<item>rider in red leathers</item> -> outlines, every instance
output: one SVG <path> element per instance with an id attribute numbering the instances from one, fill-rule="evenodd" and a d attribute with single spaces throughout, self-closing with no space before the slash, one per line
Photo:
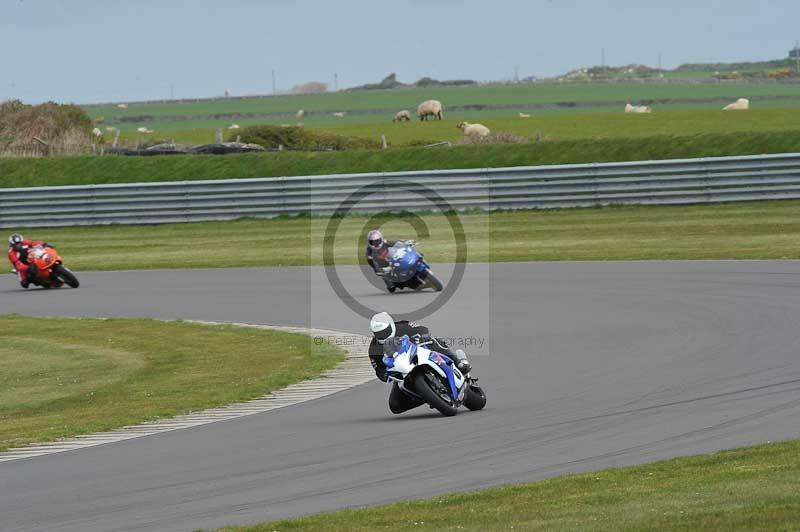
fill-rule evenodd
<path id="1" fill-rule="evenodd" d="M 38 246 L 47 246 L 49 245 L 42 241 L 24 239 L 22 235 L 18 234 L 12 234 L 9 238 L 9 244 L 8 257 L 18 275 L 19 281 L 23 288 L 27 288 L 32 281 L 35 275 L 35 269 L 32 269 L 27 260 L 30 248 Z"/>

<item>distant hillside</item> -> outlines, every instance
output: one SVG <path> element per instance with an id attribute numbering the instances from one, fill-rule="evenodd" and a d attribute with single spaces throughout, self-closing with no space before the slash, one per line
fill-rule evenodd
<path id="1" fill-rule="evenodd" d="M 398 81 L 395 73 L 391 73 L 380 82 L 373 84 L 367 84 L 346 89 L 350 91 L 367 90 L 374 90 L 391 89 L 407 87 L 421 87 L 446 86 L 460 86 L 477 84 L 475 80 L 447 80 L 441 81 L 428 77 L 424 77 L 411 84 L 406 84 Z"/>
<path id="2" fill-rule="evenodd" d="M 800 74 L 797 70 L 795 58 L 782 59 L 758 62 L 714 63 L 691 63 L 683 64 L 673 70 L 667 69 L 660 70 L 646 65 L 636 64 L 617 66 L 595 66 L 587 68 L 575 69 L 555 79 L 562 81 L 620 81 L 638 79 L 671 79 L 708 81 L 725 80 L 754 80 L 800 80 Z"/>

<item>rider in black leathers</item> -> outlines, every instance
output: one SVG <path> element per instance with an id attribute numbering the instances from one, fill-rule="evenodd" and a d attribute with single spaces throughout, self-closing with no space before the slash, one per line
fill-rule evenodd
<path id="1" fill-rule="evenodd" d="M 383 345 L 387 338 L 407 336 L 415 343 L 424 344 L 430 349 L 450 357 L 454 361 L 461 372 L 466 375 L 471 371 L 471 366 L 463 350 L 458 349 L 454 351 L 440 338 L 431 337 L 428 327 L 404 320 L 394 321 L 388 313 L 382 312 L 373 316 L 370 323 L 373 338 L 369 346 L 368 356 L 378 378 L 383 381 L 387 382 L 386 367 L 383 361 L 384 352 Z M 417 399 L 406 394 L 394 382 L 389 398 L 389 406 L 392 413 L 398 414 L 419 406 L 423 403 Z"/>

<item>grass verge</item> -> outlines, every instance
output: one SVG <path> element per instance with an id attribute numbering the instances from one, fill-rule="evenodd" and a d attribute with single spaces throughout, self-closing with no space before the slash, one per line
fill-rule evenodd
<path id="1" fill-rule="evenodd" d="M 88 156 L 55 158 L 0 158 L 0 188 L 213 179 L 241 178 L 446 169 L 459 169 L 577 163 L 585 163 L 800 152 L 800 130 L 698 134 L 677 136 L 658 134 L 636 138 L 596 138 L 553 140 L 536 143 L 441 147 L 434 148 L 412 147 L 383 150 L 358 150 L 342 152 L 277 152 L 215 156 L 178 155 L 146 157 L 109 156 L 103 157 Z M 446 127 L 456 133 L 453 123 L 431 127 Z M 642 117 L 622 116 L 628 121 Z M 614 132 L 616 128 L 608 126 L 607 131 Z"/>
<path id="2" fill-rule="evenodd" d="M 481 262 L 556 260 L 749 259 L 800 259 L 800 200 L 680 206 L 630 206 L 460 214 L 468 244 L 468 261 Z M 320 218 L 301 217 L 279 219 L 135 226 L 111 226 L 35 229 L 18 228 L 26 237 L 45 240 L 57 246 L 68 266 L 78 271 L 168 268 L 299 266 L 322 263 L 319 251 L 327 221 Z M 447 220 L 439 215 L 424 215 L 430 236 L 417 238 L 427 258 L 434 264 L 455 261 L 455 245 Z M 359 237 L 365 233 L 370 218 L 355 216 L 343 219 L 336 237 L 335 256 L 336 264 L 357 264 L 363 252 L 357 245 Z M 406 217 L 388 216 L 374 220 L 369 227 L 380 225 L 388 238 L 415 237 Z"/>
<path id="3" fill-rule="evenodd" d="M 0 373 L 0 449 L 104 430 L 255 398 L 295 382 L 312 378 L 343 360 L 342 352 L 331 346 L 315 346 L 306 335 L 231 326 L 216 326 L 137 319 L 111 319 L 107 320 L 35 318 L 8 315 L 0 317 L 0 351 L 3 369 Z"/>
<path id="4" fill-rule="evenodd" d="M 795 441 L 720 452 L 710 455 L 668 460 L 647 465 L 557 478 L 536 483 L 492 489 L 473 493 L 447 495 L 425 500 L 318 515 L 294 520 L 277 521 L 248 527 L 221 529 L 227 532 L 269 532 L 302 531 L 306 532 L 395 530 L 476 531 L 484 532 L 516 530 L 581 531 L 763 531 L 796 531 L 800 519 L 800 443 Z"/>

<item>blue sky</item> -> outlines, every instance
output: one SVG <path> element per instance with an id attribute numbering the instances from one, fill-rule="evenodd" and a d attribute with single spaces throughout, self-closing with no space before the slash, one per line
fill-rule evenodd
<path id="1" fill-rule="evenodd" d="M 0 100 L 17 97 L 31 103 L 46 100 L 85 102 L 134 100 L 221 95 L 227 87 L 234 94 L 271 93 L 274 68 L 279 91 L 313 79 L 333 84 L 334 73 L 338 73 L 340 88 L 375 81 L 394 71 L 402 81 L 412 81 L 426 75 L 437 78 L 509 79 L 518 65 L 520 75 L 554 75 L 578 67 L 599 64 L 603 47 L 607 64 L 643 63 L 655 65 L 661 52 L 666 69 L 684 62 L 754 60 L 784 57 L 800 36 L 800 0 L 725 1 L 571 0 L 342 0 L 334 1 L 290 0 L 216 0 L 0 0 Z"/>

